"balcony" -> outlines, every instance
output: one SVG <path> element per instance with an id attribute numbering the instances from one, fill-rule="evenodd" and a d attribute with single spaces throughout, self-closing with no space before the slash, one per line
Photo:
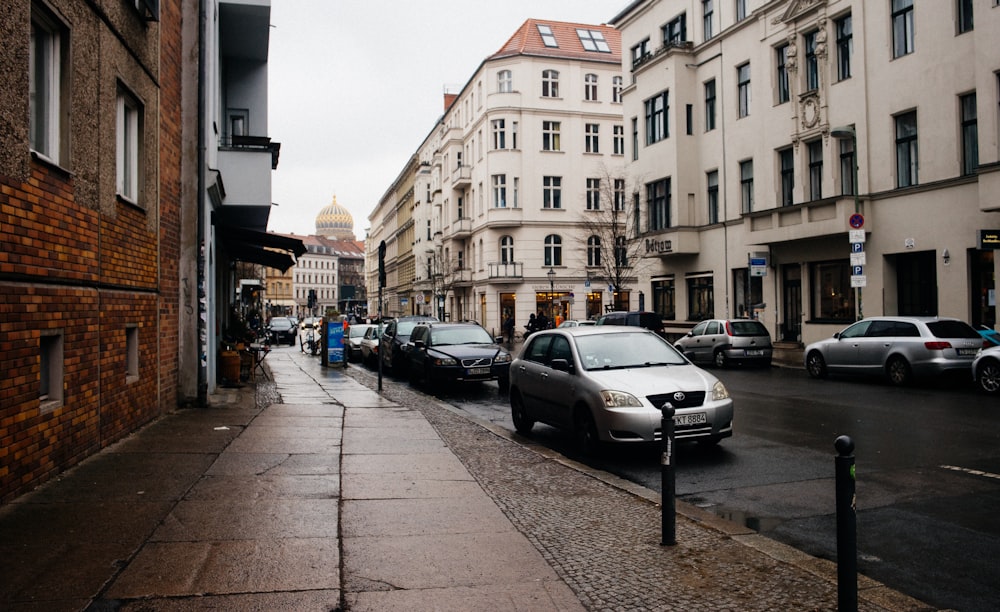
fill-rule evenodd
<path id="1" fill-rule="evenodd" d="M 469 269 L 460 268 L 455 270 L 451 273 L 452 287 L 467 287 L 472 285 L 472 271 Z"/>
<path id="2" fill-rule="evenodd" d="M 853 196 L 842 196 L 835 199 L 829 199 L 760 211 L 748 214 L 748 239 L 751 244 L 770 244 L 844 234 L 849 230 L 848 220 L 855 211 L 855 201 Z M 866 219 L 865 230 L 872 231 L 870 218 Z"/>
<path id="3" fill-rule="evenodd" d="M 518 227 L 523 224 L 523 209 L 514 207 L 495 207 L 487 209 L 486 226 L 491 228 Z"/>
<path id="4" fill-rule="evenodd" d="M 523 280 L 523 262 L 508 262 L 506 263 L 494 262 L 488 264 L 488 277 L 491 283 L 502 283 L 507 282 L 518 283 Z"/>
<path id="5" fill-rule="evenodd" d="M 472 181 L 472 167 L 468 165 L 459 165 L 453 170 L 451 180 L 454 188 L 467 187 L 471 185 Z"/>
<path id="6" fill-rule="evenodd" d="M 468 218 L 460 218 L 452 222 L 447 232 L 447 239 L 463 239 L 469 237 L 472 231 L 472 219 Z"/>

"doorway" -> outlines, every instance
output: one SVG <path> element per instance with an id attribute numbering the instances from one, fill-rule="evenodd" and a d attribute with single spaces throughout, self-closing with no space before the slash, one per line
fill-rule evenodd
<path id="1" fill-rule="evenodd" d="M 801 266 L 797 264 L 786 264 L 781 267 L 782 283 L 783 319 L 781 326 L 781 340 L 791 342 L 801 342 L 802 310 L 802 297 Z"/>

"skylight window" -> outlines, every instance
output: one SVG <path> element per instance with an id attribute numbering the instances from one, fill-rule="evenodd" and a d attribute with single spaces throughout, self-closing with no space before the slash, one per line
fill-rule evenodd
<path id="1" fill-rule="evenodd" d="M 612 52 L 602 32 L 594 30 L 578 29 L 576 31 L 581 42 L 585 50 L 608 53 Z"/>
<path id="2" fill-rule="evenodd" d="M 539 24 L 537 27 L 540 35 L 541 35 L 543 42 L 546 47 L 551 47 L 558 48 L 558 44 L 550 26 Z"/>

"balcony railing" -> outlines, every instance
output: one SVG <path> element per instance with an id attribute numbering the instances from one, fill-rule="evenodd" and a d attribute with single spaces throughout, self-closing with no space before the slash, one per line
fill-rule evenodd
<path id="1" fill-rule="evenodd" d="M 452 175 L 452 182 L 455 187 L 467 186 L 471 184 L 472 176 L 472 167 L 468 165 L 460 165 L 453 170 Z"/>
<path id="2" fill-rule="evenodd" d="M 467 237 L 471 235 L 472 227 L 472 219 L 468 218 L 459 218 L 452 222 L 448 238 L 459 239 Z"/>
<path id="3" fill-rule="evenodd" d="M 491 281 L 501 281 L 505 280 L 516 281 L 521 281 L 523 278 L 523 262 L 494 262 L 488 264 L 488 276 Z"/>

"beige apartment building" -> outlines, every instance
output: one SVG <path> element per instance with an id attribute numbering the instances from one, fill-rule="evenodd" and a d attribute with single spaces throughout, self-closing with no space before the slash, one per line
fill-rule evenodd
<path id="1" fill-rule="evenodd" d="M 954 316 L 978 325 L 996 326 L 995 257 L 1000 231 L 1000 164 L 998 158 L 998 94 L 1000 87 L 1000 8 L 994 0 L 796 0 L 639 0 L 628 5 L 610 22 L 620 30 L 625 80 L 621 110 L 629 136 L 628 171 L 642 186 L 633 196 L 640 220 L 637 236 L 643 243 L 637 288 L 650 296 L 646 306 L 660 314 L 677 331 L 704 317 L 758 315 L 777 339 L 800 345 L 831 335 L 858 317 L 885 314 Z"/>

